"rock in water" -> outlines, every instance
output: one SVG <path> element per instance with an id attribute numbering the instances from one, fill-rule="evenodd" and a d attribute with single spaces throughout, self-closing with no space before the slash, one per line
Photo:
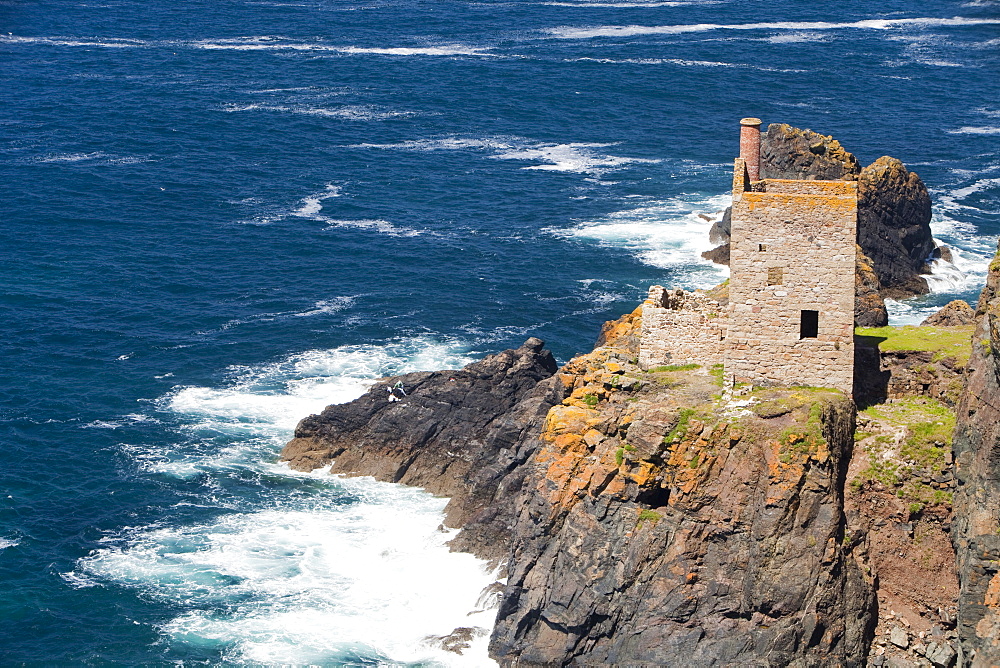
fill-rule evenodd
<path id="1" fill-rule="evenodd" d="M 860 247 L 872 260 L 880 281 L 884 297 L 900 298 L 927 293 L 929 289 L 921 274 L 930 272 L 927 263 L 936 247 L 930 230 L 931 204 L 929 193 L 918 175 L 908 171 L 901 161 L 884 155 L 863 170 L 859 176 L 858 234 Z"/>
<path id="2" fill-rule="evenodd" d="M 955 547 L 960 588 L 958 616 L 958 630 L 962 653 L 961 665 L 989 666 L 1000 664 L 1000 529 L 1000 388 L 1000 252 L 992 264 L 976 310 L 977 329 L 973 338 L 972 353 L 966 378 L 966 388 L 958 407 L 953 447 L 958 484 L 954 497 L 955 520 L 952 524 L 952 540 Z"/>
<path id="3" fill-rule="evenodd" d="M 924 320 L 921 325 L 948 327 L 961 326 L 971 324 L 975 318 L 975 311 L 963 300 L 953 300 L 947 304 L 938 311 Z"/>
<path id="4" fill-rule="evenodd" d="M 558 365 L 540 339 L 530 338 L 520 348 L 489 356 L 460 370 L 415 373 L 384 379 L 376 383 L 365 395 L 349 403 L 329 406 L 322 413 L 302 419 L 280 457 L 296 470 L 312 470 L 332 463 L 331 473 L 372 476 L 381 480 L 422 487 L 435 494 L 452 497 L 446 511 L 446 524 L 454 528 L 468 524 L 478 538 L 464 537 L 462 548 L 492 560 L 506 555 L 505 511 L 509 506 L 518 479 L 510 473 L 532 453 L 531 432 L 538 433 L 548 409 L 564 397 L 563 387 L 553 375 Z M 400 401 L 389 401 L 390 388 L 400 382 L 406 394 Z"/>

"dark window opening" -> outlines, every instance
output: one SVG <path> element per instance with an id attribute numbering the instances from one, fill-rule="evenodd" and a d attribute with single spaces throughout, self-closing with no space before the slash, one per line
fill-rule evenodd
<path id="1" fill-rule="evenodd" d="M 767 245 L 765 244 L 758 244 L 758 249 L 760 252 L 767 251 Z"/>
<path id="2" fill-rule="evenodd" d="M 809 338 L 816 338 L 818 335 L 818 318 L 819 312 L 814 310 L 801 310 L 800 333 L 800 339 Z"/>
<path id="3" fill-rule="evenodd" d="M 783 272 L 782 268 L 778 267 L 772 267 L 768 268 L 768 272 L 767 277 L 768 285 L 781 285 L 783 281 Z"/>

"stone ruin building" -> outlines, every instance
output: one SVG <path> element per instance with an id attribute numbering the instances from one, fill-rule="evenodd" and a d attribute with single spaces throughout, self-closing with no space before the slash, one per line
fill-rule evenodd
<path id="1" fill-rule="evenodd" d="M 746 118 L 741 120 L 740 157 L 736 159 L 733 180 L 729 301 L 725 306 L 704 293 L 651 287 L 643 305 L 640 362 L 645 368 L 694 363 L 707 367 L 723 363 L 727 381 L 767 385 L 800 385 L 832 387 L 852 395 L 854 356 L 855 249 L 857 222 L 857 183 L 848 181 L 760 179 L 760 119 Z"/>

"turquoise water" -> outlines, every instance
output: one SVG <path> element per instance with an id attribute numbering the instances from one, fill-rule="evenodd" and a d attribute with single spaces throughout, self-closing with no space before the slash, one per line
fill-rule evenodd
<path id="1" fill-rule="evenodd" d="M 1000 231 L 999 11 L 989 2 L 815 4 L 659 1 L 456 2 L 451 0 L 94 2 L 0 2 L 0 443 L 0 655 L 5 663 L 120 664 L 160 663 L 485 664 L 482 644 L 464 657 L 445 656 L 422 641 L 472 623 L 489 629 L 492 614 L 478 592 L 494 578 L 471 556 L 448 554 L 440 531 L 442 500 L 392 485 L 290 472 L 274 460 L 299 417 L 358 395 L 372 378 L 401 371 L 456 366 L 540 335 L 562 361 L 590 348 L 602 322 L 632 309 L 652 283 L 709 287 L 726 275 L 700 259 L 710 222 L 724 207 L 740 117 L 750 115 L 833 134 L 865 164 L 886 153 L 904 160 L 933 190 L 935 235 L 956 247 L 956 267 L 939 266 L 931 296 L 892 307 L 895 322 L 916 321 L 951 298 L 975 299 Z"/>

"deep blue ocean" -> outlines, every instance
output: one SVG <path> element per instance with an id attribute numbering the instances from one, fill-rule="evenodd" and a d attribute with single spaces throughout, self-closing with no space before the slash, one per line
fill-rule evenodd
<path id="1" fill-rule="evenodd" d="M 416 490 L 367 480 L 292 473 L 275 458 L 300 417 L 357 396 L 373 378 L 411 370 L 455 367 L 539 335 L 562 361 L 591 348 L 602 322 L 634 309 L 650 285 L 711 286 L 726 274 L 701 260 L 711 220 L 726 206 L 740 117 L 753 116 L 833 134 L 866 165 L 884 153 L 901 159 L 922 176 L 934 195 L 934 234 L 956 248 L 955 266 L 938 264 L 932 296 L 892 305 L 894 323 L 915 322 L 951 298 L 976 299 L 1000 231 L 1000 4 L 991 2 L 889 0 L 844 3 L 622 0 L 159 0 L 1 0 L 0 5 L 0 664 L 65 665 L 211 664 L 488 665 L 483 641 L 460 658 L 423 642 L 463 625 L 490 629 L 494 612 L 478 594 L 496 576 L 470 555 L 449 554 L 439 525 L 445 501 Z"/>

